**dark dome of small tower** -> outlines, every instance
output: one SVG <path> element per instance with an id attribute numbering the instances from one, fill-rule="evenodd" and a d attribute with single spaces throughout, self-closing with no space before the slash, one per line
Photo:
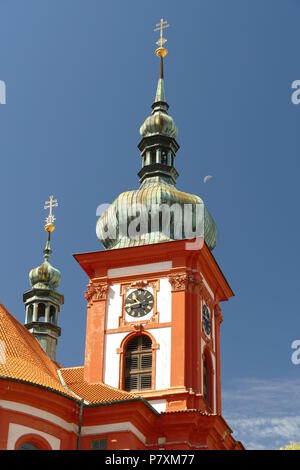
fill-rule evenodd
<path id="1" fill-rule="evenodd" d="M 159 78 L 155 100 L 154 104 L 152 106 L 153 110 L 151 115 L 146 118 L 140 129 L 140 133 L 142 137 L 147 137 L 152 136 L 157 134 L 176 139 L 178 134 L 178 130 L 174 120 L 168 113 L 168 109 L 169 107 L 166 101 L 165 95 L 164 80 L 163 78 Z"/>
<path id="2" fill-rule="evenodd" d="M 44 261 L 41 265 L 37 267 L 32 269 L 29 274 L 29 278 L 32 288 L 39 288 L 56 289 L 60 285 L 61 279 L 61 274 L 59 270 L 55 268 L 49 263 L 49 259 L 52 251 L 50 245 L 50 235 L 48 231 L 48 239 L 45 247 L 43 251 L 44 255 Z"/>
<path id="3" fill-rule="evenodd" d="M 44 261 L 41 265 L 36 268 L 32 269 L 29 274 L 29 278 L 32 288 L 45 288 L 56 289 L 60 284 L 61 279 L 61 275 L 60 271 L 52 266 L 48 261 Z"/>

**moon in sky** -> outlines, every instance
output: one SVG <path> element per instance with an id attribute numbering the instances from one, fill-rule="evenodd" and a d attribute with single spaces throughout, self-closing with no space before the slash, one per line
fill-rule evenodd
<path id="1" fill-rule="evenodd" d="M 204 182 L 205 183 L 214 177 L 211 175 L 206 175 L 203 180 Z"/>

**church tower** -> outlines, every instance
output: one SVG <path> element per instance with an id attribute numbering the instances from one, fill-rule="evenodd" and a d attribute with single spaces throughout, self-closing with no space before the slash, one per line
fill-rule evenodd
<path id="1" fill-rule="evenodd" d="M 53 207 L 58 206 L 57 201 L 51 195 L 48 202 L 46 202 L 45 209 L 49 209 L 49 214 L 46 220 L 45 230 L 47 233 L 47 239 L 45 247 L 43 251 L 44 255 L 44 262 L 39 266 L 31 270 L 29 274 L 29 278 L 31 285 L 31 290 L 23 294 L 23 298 L 26 313 L 24 326 L 32 333 L 51 360 L 56 361 L 56 350 L 58 339 L 61 333 L 61 329 L 58 325 L 58 314 L 60 310 L 60 306 L 64 303 L 64 297 L 59 293 L 56 290 L 60 283 L 61 277 L 59 270 L 53 267 L 49 262 L 50 256 L 52 252 L 50 244 L 50 237 L 55 228 L 54 224 L 55 218 L 52 212 Z"/>
<path id="2" fill-rule="evenodd" d="M 222 319 L 220 303 L 229 299 L 233 293 L 212 254 L 217 242 L 217 228 L 201 197 L 180 191 L 176 187 L 177 172 L 175 168 L 176 154 L 179 148 L 177 141 L 177 128 L 173 118 L 169 115 L 164 82 L 164 59 L 167 54 L 163 29 L 169 25 L 163 20 L 157 25 L 160 35 L 156 51 L 160 64 L 157 90 L 151 113 L 140 128 L 141 140 L 138 146 L 141 154 L 140 188 L 121 193 L 97 221 L 97 236 L 107 250 L 73 255 L 90 278 L 86 294 L 87 304 L 87 324 L 84 375 L 85 380 L 90 383 L 100 382 L 145 397 L 159 412 L 194 409 L 212 413 L 221 413 L 220 330 Z"/>

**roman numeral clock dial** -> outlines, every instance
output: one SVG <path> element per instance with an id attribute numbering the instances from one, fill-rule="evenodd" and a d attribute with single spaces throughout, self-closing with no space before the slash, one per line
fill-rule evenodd
<path id="1" fill-rule="evenodd" d="M 139 289 L 130 293 L 127 297 L 125 303 L 125 310 L 127 314 L 133 317 L 137 318 L 142 317 L 148 314 L 152 311 L 154 304 L 154 298 L 151 292 L 145 289 Z"/>
<path id="2" fill-rule="evenodd" d="M 204 304 L 203 307 L 202 312 L 203 310 L 203 327 L 205 332 L 207 336 L 210 336 L 211 329 L 210 314 L 208 307 Z"/>

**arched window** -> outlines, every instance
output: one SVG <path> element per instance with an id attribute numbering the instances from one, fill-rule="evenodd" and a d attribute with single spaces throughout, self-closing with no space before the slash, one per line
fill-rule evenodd
<path id="1" fill-rule="evenodd" d="M 39 447 L 38 447 L 33 444 L 29 442 L 25 442 L 17 449 L 20 450 L 40 450 Z"/>
<path id="2" fill-rule="evenodd" d="M 213 406 L 213 382 L 212 365 L 211 360 L 208 355 L 207 350 L 204 354 L 203 365 L 203 395 L 210 409 L 212 410 Z"/>
<path id="3" fill-rule="evenodd" d="M 50 306 L 50 311 L 49 320 L 51 324 L 55 324 L 56 322 L 56 310 L 54 306 Z"/>
<path id="4" fill-rule="evenodd" d="M 209 389 L 208 378 L 208 374 L 207 359 L 205 354 L 203 365 L 203 394 L 206 401 L 208 401 Z"/>
<path id="5" fill-rule="evenodd" d="M 48 441 L 41 436 L 40 435 L 32 434 L 27 434 L 20 437 L 15 444 L 15 450 L 51 450 L 51 447 Z"/>
<path id="6" fill-rule="evenodd" d="M 41 303 L 39 303 L 38 306 L 38 321 L 41 322 L 45 321 L 45 304 Z"/>
<path id="7" fill-rule="evenodd" d="M 150 156 L 150 160 L 151 164 L 155 164 L 156 162 L 156 150 L 151 150 Z"/>
<path id="8" fill-rule="evenodd" d="M 167 165 L 167 152 L 166 150 L 162 150 L 161 153 L 161 163 Z"/>
<path id="9" fill-rule="evenodd" d="M 152 387 L 152 343 L 151 338 L 145 335 L 139 335 L 130 340 L 127 345 L 125 350 L 124 379 L 124 387 L 126 391 L 142 390 L 151 389 Z"/>
<path id="10" fill-rule="evenodd" d="M 27 318 L 27 323 L 31 323 L 33 320 L 33 305 L 31 305 L 33 304 L 29 305 L 28 309 Z"/>

